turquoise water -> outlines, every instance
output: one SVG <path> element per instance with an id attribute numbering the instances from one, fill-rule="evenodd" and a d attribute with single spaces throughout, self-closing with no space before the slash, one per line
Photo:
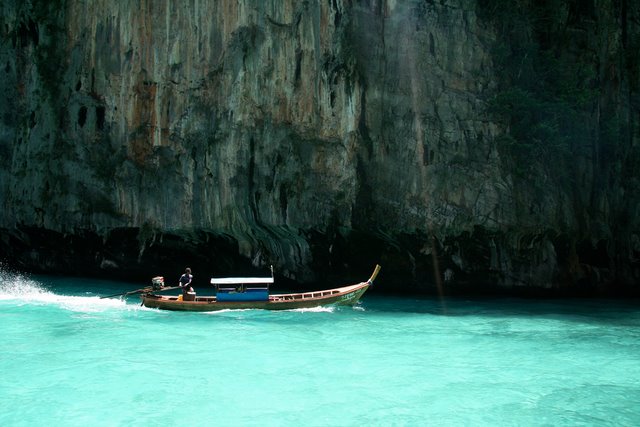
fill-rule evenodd
<path id="1" fill-rule="evenodd" d="M 274 312 L 254 310 L 201 313 L 164 312 L 140 307 L 137 299 L 101 299 L 97 296 L 139 288 L 140 284 L 65 278 L 27 278 L 4 272 L 0 274 L 0 426 L 60 425 L 65 426 L 477 426 L 640 425 L 640 303 L 603 300 L 554 301 L 503 299 L 483 300 L 398 298 L 367 294 L 357 307 Z"/>

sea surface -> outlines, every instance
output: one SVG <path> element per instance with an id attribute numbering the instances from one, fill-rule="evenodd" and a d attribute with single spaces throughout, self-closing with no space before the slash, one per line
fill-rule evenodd
<path id="1" fill-rule="evenodd" d="M 205 313 L 168 312 L 142 308 L 137 297 L 102 299 L 98 296 L 140 288 L 142 284 L 55 277 L 24 276 L 0 270 L 0 426 L 508 426 L 640 426 L 640 301 L 604 300 L 451 299 L 383 297 L 369 291 L 358 306 L 277 312 L 252 310 Z"/>

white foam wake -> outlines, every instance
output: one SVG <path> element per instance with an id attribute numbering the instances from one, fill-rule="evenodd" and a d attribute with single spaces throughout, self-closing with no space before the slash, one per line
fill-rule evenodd
<path id="1" fill-rule="evenodd" d="M 43 284 L 39 282 L 21 274 L 8 271 L 0 265 L 0 301 L 14 301 L 20 305 L 24 304 L 45 305 L 56 305 L 69 310 L 81 312 L 98 312 L 115 308 L 135 308 L 135 305 L 127 305 L 124 300 L 112 298 L 102 299 L 98 296 L 78 296 L 57 294 L 49 289 Z"/>
<path id="2" fill-rule="evenodd" d="M 289 311 L 302 312 L 334 312 L 335 310 L 335 306 L 317 306 L 319 307 L 293 309 Z"/>

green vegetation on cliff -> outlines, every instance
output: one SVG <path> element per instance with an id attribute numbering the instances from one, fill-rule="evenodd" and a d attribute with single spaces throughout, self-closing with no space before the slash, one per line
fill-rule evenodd
<path id="1" fill-rule="evenodd" d="M 625 116 L 632 89 L 638 90 L 638 62 L 632 52 L 640 47 L 638 37 L 630 36 L 627 22 L 633 14 L 638 15 L 638 7 L 625 2 L 612 2 L 611 7 L 598 12 L 599 3 L 607 2 L 550 0 L 506 2 L 499 0 L 479 0 L 479 14 L 495 24 L 498 41 L 494 55 L 494 59 L 501 83 L 500 90 L 491 103 L 493 111 L 504 118 L 508 130 L 498 141 L 501 149 L 516 165 L 515 173 L 529 177 L 543 166 L 564 180 L 564 184 L 575 183 L 580 184 L 577 167 L 573 160 L 583 152 L 594 149 L 600 168 L 626 157 L 625 147 L 630 146 L 631 130 Z"/>

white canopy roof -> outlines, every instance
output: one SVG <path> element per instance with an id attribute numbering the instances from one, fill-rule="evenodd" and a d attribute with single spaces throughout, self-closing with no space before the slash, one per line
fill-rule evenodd
<path id="1" fill-rule="evenodd" d="M 211 278 L 210 283 L 213 284 L 263 284 L 274 283 L 273 277 L 228 277 L 226 278 Z"/>

